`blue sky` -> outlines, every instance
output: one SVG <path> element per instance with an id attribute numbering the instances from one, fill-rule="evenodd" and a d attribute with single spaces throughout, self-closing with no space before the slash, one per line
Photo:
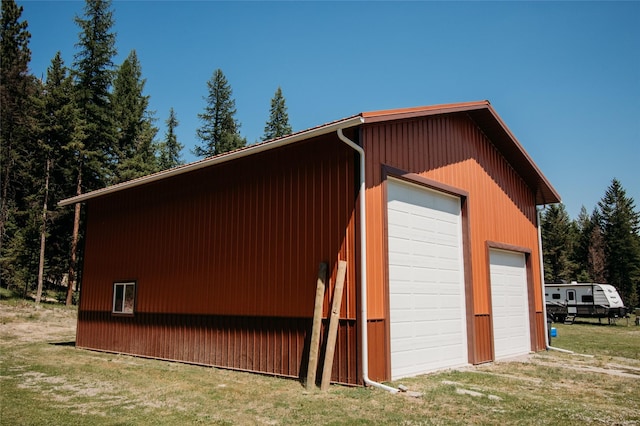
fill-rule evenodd
<path id="1" fill-rule="evenodd" d="M 278 86 L 282 87 L 294 132 L 366 111 L 488 99 L 560 195 L 571 217 L 575 218 L 583 204 L 590 213 L 615 176 L 640 208 L 640 9 L 640 2 L 322 2 L 114 1 L 117 65 L 135 48 L 142 67 L 151 109 L 155 111 L 161 139 L 170 107 L 174 108 L 180 123 L 176 134 L 186 147 L 182 156 L 187 162 L 198 159 L 188 151 L 198 142 L 194 134 L 200 123 L 197 116 L 205 107 L 206 84 L 215 69 L 221 68 L 232 87 L 242 134 L 251 143 L 261 139 L 271 100 Z M 31 71 L 38 76 L 46 76 L 46 70 L 58 49 L 69 67 L 73 62 L 79 30 L 72 18 L 83 13 L 84 1 L 16 1 L 25 8 L 21 19 L 28 20 L 32 54 Z"/>

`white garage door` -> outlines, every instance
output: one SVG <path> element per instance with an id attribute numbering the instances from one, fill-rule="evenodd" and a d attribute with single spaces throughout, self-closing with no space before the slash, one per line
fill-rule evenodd
<path id="1" fill-rule="evenodd" d="M 463 267 L 460 198 L 452 196 L 400 181 L 389 179 L 387 183 L 388 205 L 388 235 L 391 361 L 392 379 L 415 375 L 444 368 L 455 367 L 468 364 L 466 326 L 466 315 Z"/>
<path id="2" fill-rule="evenodd" d="M 525 354 L 531 351 L 529 319 L 529 308 L 525 257 L 523 253 L 499 250 L 490 250 L 490 271 L 493 317 L 493 327 L 495 358 L 500 359 Z"/>

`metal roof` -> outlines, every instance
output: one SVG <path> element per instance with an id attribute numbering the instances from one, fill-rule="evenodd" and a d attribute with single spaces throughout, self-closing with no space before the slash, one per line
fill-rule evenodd
<path id="1" fill-rule="evenodd" d="M 456 113 L 464 113 L 471 118 L 535 193 L 536 205 L 559 203 L 561 198 L 493 108 L 489 101 L 481 101 L 366 112 L 331 122 L 283 137 L 248 146 L 229 152 L 111 186 L 59 201 L 58 206 L 66 206 L 130 188 L 139 186 L 214 165 L 222 163 L 301 141 L 343 129 L 369 123 L 415 118 L 433 115 Z"/>

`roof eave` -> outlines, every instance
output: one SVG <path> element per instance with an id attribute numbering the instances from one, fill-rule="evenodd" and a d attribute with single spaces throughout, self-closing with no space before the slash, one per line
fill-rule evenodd
<path id="1" fill-rule="evenodd" d="M 527 181 L 535 192 L 535 201 L 536 205 L 540 205 L 553 204 L 561 202 L 561 197 L 532 159 L 515 136 L 510 130 L 490 104 L 485 107 L 491 114 L 493 118 L 507 137 L 512 143 L 517 155 L 521 157 L 534 176 Z"/>

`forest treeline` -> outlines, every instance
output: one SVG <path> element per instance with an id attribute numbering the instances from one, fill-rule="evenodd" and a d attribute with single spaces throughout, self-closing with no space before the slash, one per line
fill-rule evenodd
<path id="1" fill-rule="evenodd" d="M 165 132 L 160 134 L 153 111 L 149 110 L 149 96 L 144 93 L 145 81 L 136 51 L 132 50 L 120 65 L 113 62 L 117 52 L 113 13 L 110 0 L 86 0 L 83 16 L 74 17 L 79 30 L 73 64 L 65 64 L 59 51 L 52 59 L 44 79 L 37 79 L 29 70 L 30 58 L 28 22 L 20 19 L 23 9 L 12 0 L 2 0 L 0 90 L 0 274 L 1 286 L 40 298 L 43 288 L 65 288 L 64 301 L 72 304 L 74 283 L 81 282 L 83 211 L 80 204 L 62 208 L 57 206 L 58 201 L 93 190 L 181 165 L 183 145 L 178 141 L 175 130 L 179 124 L 177 112 L 171 108 L 165 121 Z M 637 306 L 640 276 L 640 215 L 619 181 L 614 179 L 602 199 L 589 215 L 584 207 L 577 219 L 571 220 L 562 204 L 547 206 L 541 213 L 545 281 L 550 282 L 572 281 L 610 283 L 618 288 L 627 306 Z M 247 145 L 241 134 L 231 87 L 221 69 L 215 69 L 206 84 L 205 109 L 198 116 L 201 122 L 196 135 L 200 142 L 192 153 L 204 157 L 216 155 Z M 291 133 L 285 99 L 279 86 L 271 102 L 262 140 L 277 138 Z"/>
<path id="2" fill-rule="evenodd" d="M 29 293 L 35 291 L 38 302 L 44 287 L 68 287 L 65 298 L 67 304 L 72 303 L 73 289 L 81 273 L 83 212 L 81 206 L 58 208 L 59 200 L 181 165 L 183 144 L 178 141 L 175 129 L 179 124 L 177 112 L 171 107 L 165 122 L 166 131 L 160 136 L 154 112 L 149 109 L 149 96 L 144 93 L 145 81 L 136 51 L 132 50 L 121 64 L 113 64 L 117 53 L 114 15 L 111 0 L 89 0 L 85 2 L 83 16 L 73 17 L 79 31 L 72 65 L 65 64 L 59 51 L 52 59 L 44 79 L 37 79 L 29 70 L 31 55 L 28 23 L 20 18 L 24 9 L 12 0 L 3 0 L 1 21 L 0 114 L 0 181 L 1 191 L 0 214 L 0 278 L 2 287 Z M 204 158 L 244 146 L 248 142 L 241 136 L 231 87 L 221 69 L 216 69 L 207 83 L 206 107 L 199 117 L 201 124 L 196 136 L 201 144 L 196 146 L 193 153 Z M 280 137 L 292 132 L 282 91 L 279 86 L 272 99 L 263 140 Z"/>
<path id="3" fill-rule="evenodd" d="M 612 284 L 617 288 L 626 306 L 631 307 L 638 306 L 640 291 L 640 214 L 637 210 L 633 198 L 628 197 L 620 181 L 614 178 L 602 198 L 590 214 L 583 205 L 577 219 L 571 220 L 563 204 L 548 205 L 541 213 L 541 232 L 543 251 L 545 280 L 547 283 L 578 282 L 591 282 Z"/>

